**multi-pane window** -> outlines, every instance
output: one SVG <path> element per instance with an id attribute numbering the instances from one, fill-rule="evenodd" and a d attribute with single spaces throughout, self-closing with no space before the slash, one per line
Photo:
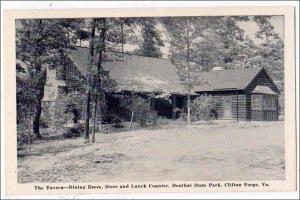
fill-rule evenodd
<path id="1" fill-rule="evenodd" d="M 262 106 L 261 99 L 261 95 L 252 95 L 251 104 L 251 108 L 254 110 L 261 110 Z"/>
<path id="2" fill-rule="evenodd" d="M 252 95 L 251 104 L 251 108 L 254 110 L 276 110 L 276 96 L 272 95 L 265 95 L 261 94 L 263 95 Z"/>
<path id="3" fill-rule="evenodd" d="M 263 99 L 264 100 L 263 102 L 264 104 L 263 103 L 264 110 L 276 110 L 276 100 L 275 96 L 271 95 L 265 95 Z"/>

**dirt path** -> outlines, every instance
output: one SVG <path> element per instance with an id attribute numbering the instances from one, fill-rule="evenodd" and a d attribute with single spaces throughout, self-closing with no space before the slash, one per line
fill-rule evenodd
<path id="1" fill-rule="evenodd" d="M 184 127 L 155 130 L 140 130 L 129 133 L 106 134 L 97 134 L 97 143 L 90 145 L 84 145 L 82 139 L 72 139 L 36 144 L 32 146 L 32 156 L 18 158 L 18 182 L 71 182 L 78 181 L 82 182 L 91 181 L 99 182 L 104 181 L 135 181 L 192 180 L 233 180 L 284 179 L 284 137 L 283 122 L 253 122 L 249 123 L 243 122 L 235 122 L 226 124 L 210 125 L 194 125 L 188 130 Z"/>

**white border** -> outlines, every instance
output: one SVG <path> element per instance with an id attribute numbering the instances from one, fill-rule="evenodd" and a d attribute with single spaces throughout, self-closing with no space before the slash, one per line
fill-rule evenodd
<path id="1" fill-rule="evenodd" d="M 245 6 L 249 5 L 256 6 L 274 6 L 278 5 L 291 6 L 296 6 L 295 12 L 296 36 L 296 77 L 297 119 L 299 119 L 299 20 L 299 4 L 295 1 L 282 1 L 270 2 L 262 1 L 258 2 L 248 1 L 243 2 L 231 1 L 218 1 L 208 2 L 188 1 L 184 2 L 176 1 L 163 2 L 155 1 L 152 2 L 148 1 L 141 2 L 133 1 L 128 2 L 122 1 L 111 2 L 87 1 L 68 2 L 46 1 L 42 2 L 32 1 L 23 2 L 19 1 L 11 2 L 5 1 L 7 2 L 1 2 L 1 11 L 5 9 L 33 9 L 66 8 L 91 8 L 134 7 L 138 8 L 151 6 L 152 7 L 180 7 L 203 6 Z M 4 184 L 4 179 L 1 175 L 1 198 L 172 198 L 176 199 L 181 198 L 205 198 L 209 199 L 214 198 L 227 198 L 231 199 L 240 198 L 259 198 L 263 199 L 268 198 L 279 199 L 283 198 L 287 199 L 299 197 L 299 177 L 298 178 L 297 192 L 264 193 L 253 192 L 251 193 L 177 193 L 162 194 L 158 193 L 128 194 L 108 194 L 86 195 L 53 195 L 49 196 L 41 195 L 6 196 L 2 193 L 5 191 Z M 3 112 L 4 78 L 1 66 L 1 110 Z M 4 175 L 3 163 L 4 147 L 3 134 L 1 137 L 1 174 Z M 1 17 L 1 41 L 3 40 L 3 21 L 3 17 Z M 4 118 L 4 113 L 1 112 L 1 132 L 4 132 L 2 123 Z M 298 160 L 299 158 L 299 142 L 298 140 L 297 144 Z M 299 121 L 297 123 L 298 139 L 299 141 Z M 1 53 L 1 65 L 3 66 L 3 57 Z M 1 51 L 2 53 L 4 50 L 1 42 Z M 299 165 L 297 169 L 299 175 Z"/>

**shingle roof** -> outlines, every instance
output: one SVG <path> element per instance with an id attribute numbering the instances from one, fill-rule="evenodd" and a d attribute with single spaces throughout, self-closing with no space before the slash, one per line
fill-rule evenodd
<path id="1" fill-rule="evenodd" d="M 125 53 L 124 54 L 109 52 L 109 57 L 115 56 L 119 58 L 113 61 L 104 62 L 103 69 L 109 71 L 110 77 L 117 82 L 117 89 L 121 91 L 150 92 L 165 92 L 175 94 L 186 94 L 184 87 L 181 83 L 175 66 L 167 59 L 155 58 Z M 244 90 L 255 77 L 264 68 L 257 67 L 253 68 L 248 68 L 229 70 L 221 70 L 206 72 L 202 72 L 198 75 L 200 83 L 199 85 L 194 87 L 195 92 L 215 91 L 224 90 Z M 87 48 L 78 47 L 73 50 L 70 50 L 69 56 L 74 63 L 76 65 L 83 75 L 86 75 L 89 69 L 89 49 Z M 119 59 L 121 54 L 122 59 Z"/>
<path id="2" fill-rule="evenodd" d="M 167 59 L 155 58 L 135 55 L 124 53 L 122 58 L 123 59 L 118 61 L 105 62 L 103 65 L 104 70 L 109 71 L 110 77 L 117 82 L 117 89 L 121 91 L 150 92 L 161 92 L 184 94 L 185 92 L 183 85 L 180 82 L 176 67 Z M 83 75 L 87 74 L 89 67 L 89 48 L 81 48 L 77 47 L 76 49 L 70 51 L 69 56 L 74 63 L 76 65 Z M 121 54 L 119 53 L 110 53 L 113 54 Z"/>
<path id="3" fill-rule="evenodd" d="M 248 85 L 260 71 L 263 68 L 257 67 L 253 68 L 248 68 L 229 70 L 222 70 L 206 72 L 203 72 L 199 74 L 199 78 L 200 84 L 193 89 L 197 92 L 213 91 L 224 90 L 241 90 L 245 89 Z"/>

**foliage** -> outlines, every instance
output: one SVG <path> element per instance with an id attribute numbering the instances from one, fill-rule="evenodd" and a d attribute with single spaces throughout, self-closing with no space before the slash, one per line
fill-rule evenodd
<path id="1" fill-rule="evenodd" d="M 35 99 L 35 107 L 33 125 L 33 130 L 37 137 L 41 137 L 39 129 L 40 123 L 40 117 L 42 108 L 41 103 L 44 93 L 44 88 L 46 80 L 46 71 L 47 67 L 54 68 L 65 64 L 66 49 L 70 46 L 70 41 L 60 20 L 48 19 L 28 19 L 24 20 L 20 20 L 22 28 L 17 29 L 16 36 L 16 53 L 17 57 L 27 68 L 28 78 L 25 85 L 30 85 L 30 88 L 34 88 L 35 90 L 33 95 Z M 22 93 L 19 93 L 18 98 L 22 99 Z M 17 85 L 19 89 L 23 86 Z"/>
<path id="2" fill-rule="evenodd" d="M 72 117 L 74 123 L 77 123 L 80 116 L 80 115 L 79 111 L 82 110 L 82 107 L 84 103 L 84 100 L 81 93 L 77 91 L 75 91 L 68 93 L 68 94 L 61 97 L 60 100 L 61 102 L 65 102 L 63 104 L 65 105 L 64 112 L 66 114 L 70 114 Z"/>
<path id="3" fill-rule="evenodd" d="M 94 115 L 97 115 L 97 110 L 102 108 L 105 101 L 105 94 L 114 90 L 116 85 L 115 81 L 110 78 L 109 72 L 104 70 L 102 66 L 104 61 L 109 62 L 117 58 L 111 57 L 106 52 L 119 50 L 118 49 L 121 43 L 122 45 L 122 52 L 125 40 L 125 36 L 124 25 L 128 25 L 131 23 L 125 19 L 119 18 L 93 18 L 90 22 L 90 39 L 89 43 L 90 55 L 90 67 L 88 70 L 89 74 L 87 75 L 87 79 L 88 85 L 86 93 L 86 97 L 85 132 L 85 138 L 89 141 L 89 131 L 90 109 L 91 100 L 93 99 L 94 103 Z M 95 128 L 96 119 L 94 116 L 94 126 Z M 94 134 L 92 140 L 94 143 Z M 121 25 L 121 31 L 119 30 Z M 95 131 L 93 129 L 93 134 Z"/>
<path id="4" fill-rule="evenodd" d="M 204 95 L 202 95 L 193 100 L 193 101 L 191 105 L 191 111 L 192 119 L 197 120 L 210 120 L 211 118 L 212 111 L 216 109 L 216 103 L 214 99 L 210 96 Z"/>
<path id="5" fill-rule="evenodd" d="M 82 124 L 78 124 L 73 127 L 67 127 L 67 131 L 63 133 L 63 137 L 65 138 L 80 137 L 82 132 L 83 132 L 84 129 Z"/>
<path id="6" fill-rule="evenodd" d="M 142 28 L 141 35 L 142 33 L 142 41 L 139 47 L 136 51 L 137 54 L 139 54 L 150 57 L 154 57 L 159 58 L 157 57 L 162 57 L 162 53 L 160 49 L 162 47 L 164 47 L 164 42 L 161 38 L 161 31 L 159 31 L 157 27 L 156 28 L 157 23 L 156 19 L 152 18 L 140 18 L 138 21 Z"/>
<path id="7" fill-rule="evenodd" d="M 168 29 L 171 35 L 171 59 L 174 64 L 177 68 L 180 79 L 186 90 L 187 96 L 187 124 L 190 125 L 190 99 L 191 91 L 194 87 L 194 86 L 199 84 L 199 80 L 197 74 L 200 70 L 196 64 L 198 57 L 198 49 L 196 45 L 200 38 L 204 36 L 203 29 L 208 25 L 196 17 L 176 17 L 174 18 L 169 18 L 166 23 L 169 27 Z"/>
<path id="8" fill-rule="evenodd" d="M 256 33 L 256 37 L 261 40 L 260 41 L 259 48 L 255 56 L 251 61 L 253 63 L 258 66 L 266 68 L 271 74 L 273 76 L 275 76 L 283 73 L 278 73 L 278 74 L 275 72 L 282 72 L 283 70 L 284 47 L 283 41 L 282 40 L 274 30 L 274 28 L 270 21 L 270 17 L 266 16 L 257 16 L 253 18 L 255 19 L 254 20 L 258 25 L 260 30 Z M 275 77 L 282 81 L 282 77 Z"/>
<path id="9" fill-rule="evenodd" d="M 249 65 L 256 66 L 264 67 L 268 72 L 272 78 L 276 83 L 281 93 L 279 100 L 280 110 L 284 110 L 284 44 L 282 40 L 279 36 L 274 30 L 274 28 L 270 21 L 271 17 L 269 16 L 254 16 L 254 20 L 257 24 L 259 28 L 255 36 L 260 40 L 260 44 L 258 45 L 258 49 L 255 55 L 249 61 Z"/>

